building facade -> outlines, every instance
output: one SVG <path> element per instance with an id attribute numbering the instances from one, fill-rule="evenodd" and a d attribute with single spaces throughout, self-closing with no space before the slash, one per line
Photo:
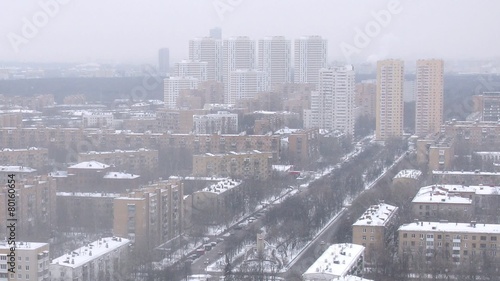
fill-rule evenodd
<path id="1" fill-rule="evenodd" d="M 353 65 L 319 70 L 319 82 L 316 91 L 311 94 L 311 109 L 304 113 L 304 126 L 307 128 L 316 128 L 330 130 L 336 130 L 353 135 L 355 118 L 354 113 L 355 77 Z"/>
<path id="2" fill-rule="evenodd" d="M 265 92 L 269 90 L 269 84 L 268 77 L 267 73 L 261 71 L 245 69 L 237 69 L 229 73 L 229 80 L 227 84 L 228 88 L 227 95 L 225 98 L 225 103 L 230 104 L 236 104 L 240 100 L 246 100 L 255 98 L 259 92 Z"/>
<path id="3" fill-rule="evenodd" d="M 206 81 L 208 80 L 207 76 L 208 62 L 204 62 L 191 60 L 183 60 L 174 64 L 174 76 L 181 77 L 192 77 L 198 79 L 199 82 Z"/>
<path id="4" fill-rule="evenodd" d="M 124 280 L 127 276 L 128 261 L 130 257 L 130 240 L 124 238 L 114 237 L 105 237 L 72 251 L 68 254 L 53 259 L 50 265 L 51 281 L 79 280 L 83 281 L 100 280 Z"/>
<path id="5" fill-rule="evenodd" d="M 232 73 L 237 70 L 251 70 L 256 69 L 256 58 L 255 41 L 245 36 L 227 38 L 223 42 L 223 51 L 222 53 L 223 57 L 222 61 L 223 65 L 223 76 L 225 99 L 225 103 L 231 103 L 229 97 L 228 98 Z"/>
<path id="6" fill-rule="evenodd" d="M 201 37 L 199 38 L 195 38 L 189 41 L 189 60 L 195 61 L 206 62 L 207 64 L 207 80 L 212 81 L 222 82 L 222 42 L 220 39 L 211 37 Z"/>
<path id="7" fill-rule="evenodd" d="M 177 104 L 177 99 L 181 90 L 188 89 L 196 89 L 198 86 L 199 80 L 193 77 L 179 77 L 169 77 L 164 80 L 164 98 L 165 106 L 170 109 L 174 109 L 178 107 Z"/>
<path id="8" fill-rule="evenodd" d="M 328 51 L 328 47 L 327 40 L 322 38 L 321 36 L 304 36 L 295 40 L 294 45 L 294 83 L 310 83 L 316 85 L 319 81 L 319 70 L 327 67 Z"/>
<path id="9" fill-rule="evenodd" d="M 258 41 L 258 69 L 267 74 L 270 86 L 277 84 L 290 83 L 292 78 L 291 61 L 291 41 L 282 36 L 275 36 L 271 37 L 266 37 Z"/>
<path id="10" fill-rule="evenodd" d="M 443 78 L 444 66 L 443 60 L 432 59 L 430 60 L 417 60 L 416 81 L 416 122 L 415 126 L 416 130 L 415 134 L 421 136 L 425 136 L 429 134 L 439 132 L 443 121 L 443 106 L 444 84 Z"/>
<path id="11" fill-rule="evenodd" d="M 352 228 L 353 234 L 352 243 L 365 247 L 365 262 L 374 263 L 379 257 L 378 253 L 381 253 L 383 249 L 388 247 L 390 248 L 395 246 L 396 227 L 395 227 L 398 208 L 384 203 L 378 203 L 380 204 L 370 206 L 360 218 L 353 224 Z"/>
<path id="12" fill-rule="evenodd" d="M 273 154 L 270 152 L 261 152 L 256 150 L 249 152 L 232 152 L 225 154 L 213 154 L 209 153 L 198 155 L 193 155 L 193 168 L 192 172 L 193 176 L 215 176 L 236 178 L 249 179 L 266 180 L 271 177 L 272 171 L 272 164 L 274 163 Z"/>
<path id="13" fill-rule="evenodd" d="M 49 257 L 49 243 L 20 242 L 16 242 L 15 245 L 15 258 L 14 256 L 15 273 L 9 272 L 10 265 L 8 263 L 13 261 L 7 256 L 11 254 L 10 249 L 13 246 L 6 241 L 0 241 L 0 281 L 19 281 L 24 280 L 51 281 L 49 269 L 50 258 Z"/>
<path id="14" fill-rule="evenodd" d="M 377 92 L 376 115 L 376 140 L 386 140 L 392 137 L 403 137 L 403 112 L 404 108 L 403 97 L 404 71 L 404 62 L 400 60 L 386 60 L 377 62 Z"/>

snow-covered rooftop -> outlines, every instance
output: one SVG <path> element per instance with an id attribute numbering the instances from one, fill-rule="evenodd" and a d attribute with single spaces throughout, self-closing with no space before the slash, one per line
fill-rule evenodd
<path id="1" fill-rule="evenodd" d="M 354 244 L 346 243 L 344 244 L 335 244 L 329 247 L 307 270 L 303 275 L 305 280 L 335 280 L 334 277 L 345 277 L 351 268 L 355 267 L 358 259 L 364 252 L 365 247 Z"/>
<path id="2" fill-rule="evenodd" d="M 68 172 L 66 171 L 57 171 L 49 173 L 49 176 L 56 178 L 63 178 L 68 177 Z"/>
<path id="3" fill-rule="evenodd" d="M 19 250 L 32 250 L 40 248 L 45 246 L 49 244 L 48 243 L 28 242 L 23 242 L 19 241 L 21 242 L 16 242 L 16 251 Z M 10 247 L 13 247 L 6 241 L 0 241 L 0 249 L 10 249 Z"/>
<path id="4" fill-rule="evenodd" d="M 36 169 L 24 166 L 0 166 L 0 172 L 4 172 L 9 173 L 9 172 L 16 173 L 14 172 L 23 173 L 27 173 L 36 172 Z"/>
<path id="5" fill-rule="evenodd" d="M 208 192 L 217 194 L 221 194 L 238 186 L 242 183 L 241 181 L 229 179 L 225 179 L 223 180 L 205 188 L 197 192 Z"/>
<path id="6" fill-rule="evenodd" d="M 116 172 L 109 172 L 102 178 L 107 179 L 135 179 L 140 177 L 139 175 L 135 175 L 130 173 Z"/>
<path id="7" fill-rule="evenodd" d="M 459 194 L 451 192 L 441 186 L 427 186 L 421 188 L 412 201 L 412 203 L 428 203 L 451 204 L 472 204 L 472 199 L 460 196 Z"/>
<path id="8" fill-rule="evenodd" d="M 105 164 L 95 161 L 84 161 L 86 162 L 81 162 L 77 164 L 71 166 L 68 168 L 77 169 L 96 169 L 94 170 L 104 169 L 110 167 L 109 165 Z"/>
<path id="9" fill-rule="evenodd" d="M 392 219 L 398 208 L 384 203 L 378 203 L 380 204 L 370 206 L 365 212 L 353 225 L 369 225 L 384 226 Z"/>
<path id="10" fill-rule="evenodd" d="M 422 172 L 421 171 L 412 169 L 407 169 L 405 170 L 401 170 L 394 178 L 394 179 L 405 178 L 419 180 L 422 174 Z"/>
<path id="11" fill-rule="evenodd" d="M 73 192 L 58 192 L 57 191 L 56 196 L 78 197 L 98 197 L 115 198 L 119 197 L 122 195 L 115 193 L 91 193 Z"/>
<path id="12" fill-rule="evenodd" d="M 124 238 L 110 237 L 106 237 L 93 242 L 87 245 L 75 250 L 68 254 L 63 255 L 55 259 L 51 263 L 51 265 L 58 265 L 70 267 L 75 268 L 79 267 L 89 262 L 113 251 L 117 249 L 130 243 L 130 240 Z"/>
<path id="13" fill-rule="evenodd" d="M 402 225 L 397 231 L 411 231 L 434 232 L 448 232 L 471 233 L 489 233 L 500 234 L 500 224 L 495 224 L 469 223 L 460 223 L 438 222 L 427 222 L 419 221 L 421 222 L 416 222 Z"/>
<path id="14" fill-rule="evenodd" d="M 432 171 L 433 175 L 455 175 L 482 176 L 500 176 L 500 172 L 492 172 L 472 171 L 440 171 L 434 170 Z"/>
<path id="15" fill-rule="evenodd" d="M 293 169 L 293 165 L 272 165 L 272 169 L 275 171 L 283 172 L 287 172 Z"/>
<path id="16" fill-rule="evenodd" d="M 124 153 L 122 154 L 129 153 L 144 152 L 153 151 L 153 150 L 145 148 L 139 148 L 141 149 L 133 150 L 121 150 L 117 149 L 112 151 L 87 151 L 89 152 L 79 153 L 82 155 L 100 155 L 109 154 L 113 154 Z"/>

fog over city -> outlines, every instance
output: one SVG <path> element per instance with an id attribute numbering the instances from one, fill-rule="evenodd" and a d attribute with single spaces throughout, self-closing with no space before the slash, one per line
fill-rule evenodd
<path id="1" fill-rule="evenodd" d="M 500 281 L 500 131 L 500 0 L 151 0 L 147 1 L 89 0 L 0 1 L 0 281 L 445 281 Z"/>
<path id="2" fill-rule="evenodd" d="M 206 36 L 209 28 L 217 26 L 222 28 L 224 38 L 243 35 L 256 40 L 266 36 L 281 35 L 291 39 L 304 35 L 320 35 L 329 40 L 329 60 L 346 61 L 342 46 L 355 46 L 356 29 L 363 30 L 371 28 L 372 32 L 367 43 L 350 58 L 356 61 L 372 61 L 393 57 L 411 60 L 418 58 L 435 57 L 446 59 L 487 59 L 498 57 L 497 52 L 500 42 L 497 32 L 500 20 L 497 14 L 500 7 L 500 2 L 495 0 L 483 1 L 452 0 L 440 1 L 427 0 L 417 1 L 345 1 L 317 0 L 313 1 L 297 0 L 239 0 L 139 1 L 124 2 L 119 0 L 97 1 L 60 0 L 56 2 L 57 6 L 44 9 L 41 4 L 52 1 L 2 1 L 0 12 L 0 62 L 75 62 L 126 63 L 155 63 L 158 48 L 166 47 L 170 49 L 171 61 L 177 61 L 188 56 L 187 41 L 192 38 Z M 378 26 L 369 27 L 370 22 L 378 20 L 376 14 L 394 3 L 395 7 L 389 18 L 379 19 Z"/>

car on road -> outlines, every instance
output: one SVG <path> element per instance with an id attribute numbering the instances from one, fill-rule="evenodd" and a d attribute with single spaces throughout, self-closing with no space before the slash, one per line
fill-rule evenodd
<path id="1" fill-rule="evenodd" d="M 215 247 L 217 244 L 218 243 L 214 241 L 210 243 L 212 247 Z"/>

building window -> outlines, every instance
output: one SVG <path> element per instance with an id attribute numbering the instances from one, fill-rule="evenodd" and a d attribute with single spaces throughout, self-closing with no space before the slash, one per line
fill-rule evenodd
<path id="1" fill-rule="evenodd" d="M 366 228 L 363 228 L 363 233 L 366 233 Z"/>
<path id="2" fill-rule="evenodd" d="M 487 240 L 486 236 L 480 236 L 480 240 L 482 241 L 486 241 Z"/>
<path id="3" fill-rule="evenodd" d="M 366 236 L 362 236 L 362 240 L 366 240 Z"/>
<path id="4" fill-rule="evenodd" d="M 417 235 L 413 233 L 412 235 L 411 233 L 411 238 L 415 238 L 416 236 Z"/>
<path id="5" fill-rule="evenodd" d="M 404 233 L 403 236 L 403 238 L 407 238 L 407 233 Z"/>
<path id="6" fill-rule="evenodd" d="M 370 240 L 373 241 L 374 241 L 374 236 L 370 236 Z"/>
<path id="7" fill-rule="evenodd" d="M 491 241 L 497 241 L 497 237 L 495 236 L 491 236 Z"/>
<path id="8" fill-rule="evenodd" d="M 442 235 L 437 235 L 437 239 L 442 239 Z"/>

